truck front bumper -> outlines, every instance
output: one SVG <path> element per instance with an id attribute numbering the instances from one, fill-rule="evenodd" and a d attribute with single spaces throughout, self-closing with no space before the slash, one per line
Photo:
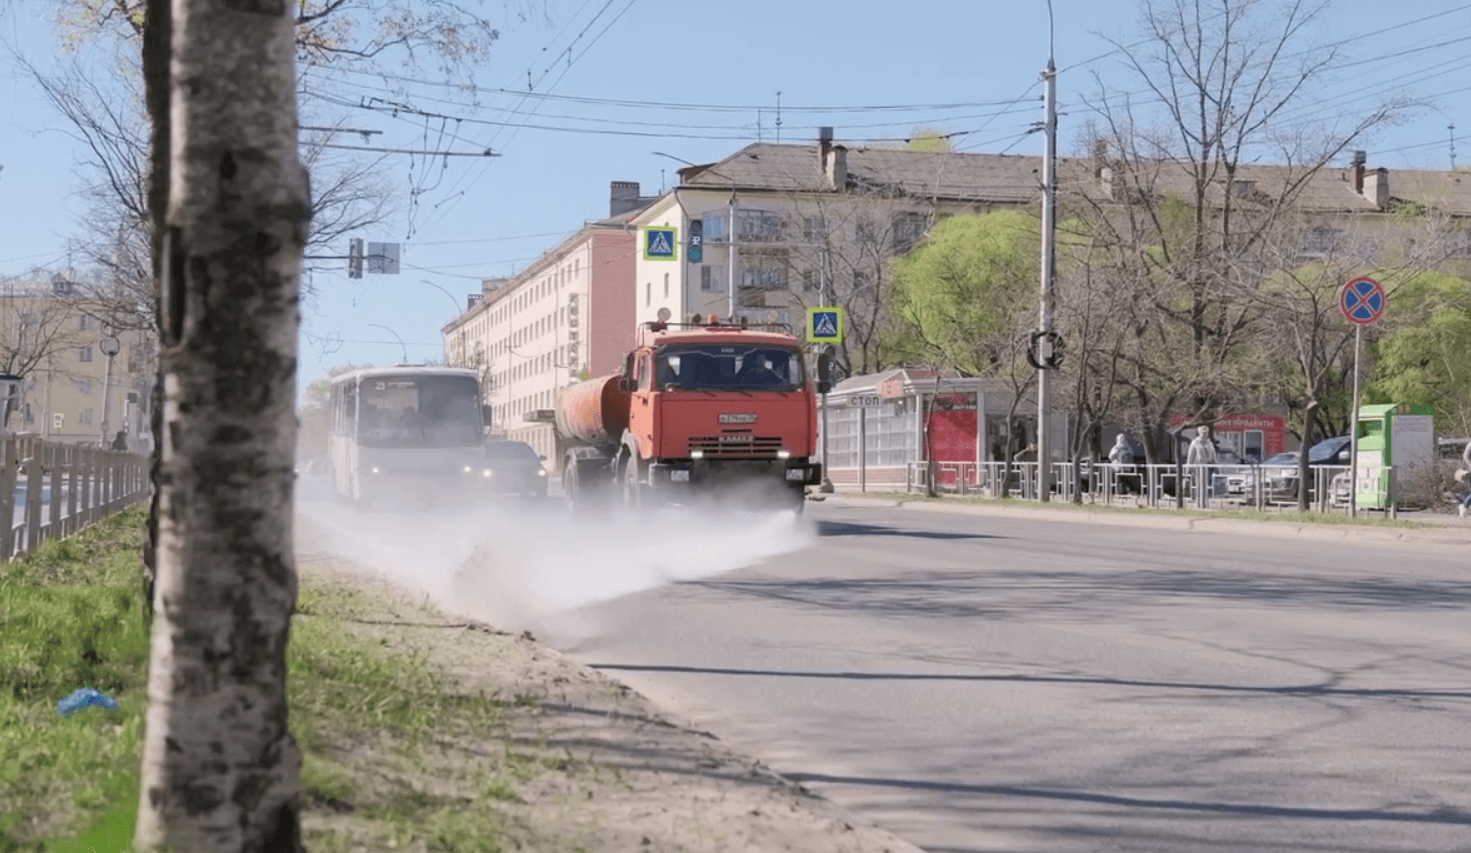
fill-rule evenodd
<path id="1" fill-rule="evenodd" d="M 739 481 L 770 481 L 775 478 L 793 487 L 822 484 L 822 465 L 804 458 L 786 459 L 692 459 L 662 460 L 649 464 L 649 484 L 655 488 L 679 488 Z"/>

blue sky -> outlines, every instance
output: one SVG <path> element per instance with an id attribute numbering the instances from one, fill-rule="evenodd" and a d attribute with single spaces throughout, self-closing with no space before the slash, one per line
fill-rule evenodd
<path id="1" fill-rule="evenodd" d="M 381 166 L 399 188 L 399 216 L 359 236 L 403 245 L 402 274 L 348 279 L 344 267 L 314 274 L 302 335 L 302 383 L 341 363 L 392 363 L 441 355 L 439 330 L 482 278 L 513 274 L 588 219 L 606 216 L 610 180 L 635 180 L 651 195 L 681 166 L 656 152 L 709 163 L 754 140 L 811 141 L 819 125 L 832 125 L 843 142 L 905 137 L 918 126 L 968 134 L 957 139 L 961 150 L 1040 154 L 1043 138 L 1024 133 L 1041 115 L 1039 76 L 1048 51 L 1048 7 L 1042 0 L 889 3 L 876 0 L 548 0 L 545 15 L 527 23 L 508 19 L 491 59 L 476 72 L 479 104 L 448 103 L 444 89 L 410 84 L 412 105 L 459 122 L 347 107 L 328 117 L 350 127 L 380 130 L 371 146 L 463 151 L 494 147 L 500 158 L 385 156 Z M 1433 101 L 1412 119 L 1366 140 L 1370 167 L 1448 168 L 1448 124 L 1455 122 L 1459 165 L 1471 165 L 1471 117 L 1464 65 L 1471 61 L 1471 3 L 1443 0 L 1397 3 L 1333 0 L 1317 39 L 1347 40 L 1336 86 L 1314 93 L 1304 109 L 1334 96 L 1363 99 L 1397 90 Z M 40 100 L 31 81 L 9 66 L 8 55 L 0 76 L 0 276 L 65 261 L 65 238 L 84 227 L 75 163 L 83 156 L 62 119 Z M 1063 152 L 1070 150 L 1086 117 L 1078 96 L 1094 87 L 1093 73 L 1132 90 L 1103 36 L 1136 40 L 1136 0 L 1054 0 Z M 48 0 L 0 0 L 0 41 L 44 66 L 55 55 Z M 350 77 L 338 93 L 349 105 L 388 95 L 380 81 Z M 495 90 L 524 91 L 529 77 L 539 97 L 525 98 Z M 494 18 L 501 5 L 491 0 L 480 11 Z"/>

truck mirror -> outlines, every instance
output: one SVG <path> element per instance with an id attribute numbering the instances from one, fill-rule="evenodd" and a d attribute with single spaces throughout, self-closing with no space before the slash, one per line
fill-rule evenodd
<path id="1" fill-rule="evenodd" d="M 621 376 L 618 380 L 618 387 L 621 392 L 626 393 L 632 393 L 635 389 L 635 380 L 627 376 Z"/>
<path id="2" fill-rule="evenodd" d="M 628 352 L 625 357 L 622 375 L 623 379 L 630 379 L 634 376 L 635 370 L 635 352 Z"/>
<path id="3" fill-rule="evenodd" d="M 489 405 L 483 405 L 481 408 L 482 412 L 483 426 L 488 429 L 493 426 L 493 407 Z"/>

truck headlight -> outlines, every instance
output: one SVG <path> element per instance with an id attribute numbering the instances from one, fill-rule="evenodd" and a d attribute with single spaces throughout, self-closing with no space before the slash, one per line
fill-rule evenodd
<path id="1" fill-rule="evenodd" d="M 468 465 L 466 465 L 463 469 L 464 473 L 468 473 L 467 474 L 472 472 L 472 467 Z"/>
<path id="2" fill-rule="evenodd" d="M 783 449 L 777 451 L 777 459 L 788 459 L 791 455 L 790 451 Z"/>
<path id="3" fill-rule="evenodd" d="M 670 471 L 670 482 L 689 482 L 690 478 L 690 471 L 686 469 L 674 469 Z"/>
<path id="4" fill-rule="evenodd" d="M 691 450 L 690 453 L 690 457 L 697 460 L 703 458 L 704 454 L 703 450 Z"/>
<path id="5" fill-rule="evenodd" d="M 380 473 L 380 470 L 378 466 L 372 466 L 369 472 L 376 475 Z"/>
<path id="6" fill-rule="evenodd" d="M 488 468 L 482 471 L 482 476 L 485 478 L 491 478 L 493 475 L 493 470 Z"/>
<path id="7" fill-rule="evenodd" d="M 537 472 L 537 476 L 542 477 L 547 476 L 547 471 L 543 468 L 539 468 Z"/>

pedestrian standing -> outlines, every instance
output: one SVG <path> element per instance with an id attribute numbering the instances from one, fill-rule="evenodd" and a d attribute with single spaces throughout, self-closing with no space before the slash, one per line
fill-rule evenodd
<path id="1" fill-rule="evenodd" d="M 1471 442 L 1469 440 L 1462 453 L 1462 469 L 1457 473 L 1458 479 L 1462 480 L 1465 489 L 1458 499 L 1458 513 L 1461 518 L 1465 518 L 1471 505 Z"/>

